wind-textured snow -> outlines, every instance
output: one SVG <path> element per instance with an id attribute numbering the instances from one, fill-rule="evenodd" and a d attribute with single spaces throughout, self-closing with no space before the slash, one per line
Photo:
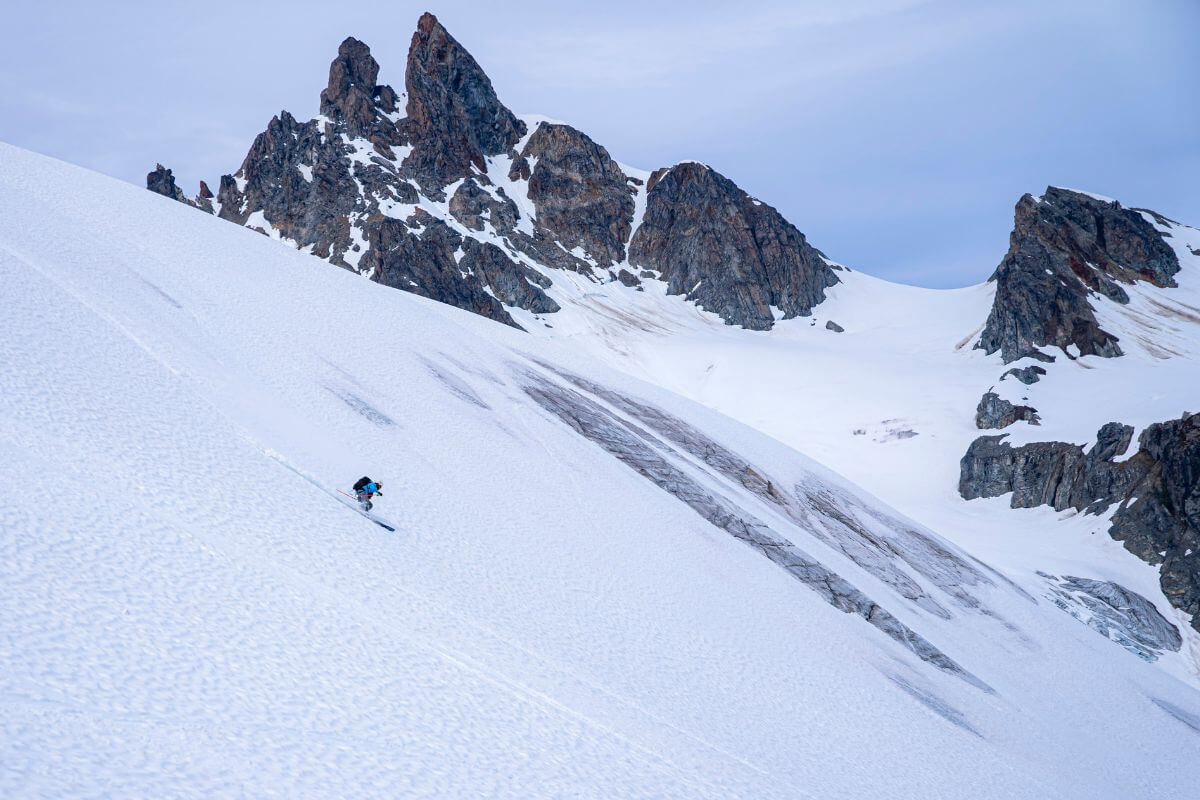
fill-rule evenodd
<path id="1" fill-rule="evenodd" d="M 377 285 L 257 234 L 131 186 L 8 146 L 0 146 L 0 654 L 0 797 L 98 796 L 972 798 L 1192 797 L 1200 775 L 1200 695 L 1166 670 L 1139 660 L 964 551 L 783 444 L 679 396 L 600 365 L 573 340 L 539 339 L 434 302 Z M 385 484 L 377 509 L 399 529 L 388 534 L 335 498 L 363 473 Z M 608 343 L 630 342 L 616 321 L 652 337 L 676 322 L 624 316 L 599 292 L 592 300 Z M 822 592 L 777 541 L 782 538 L 831 575 Z M 874 604 L 865 615 L 835 603 L 842 581 Z M 676 304 L 689 323 L 725 335 L 703 312 Z M 846 307 L 835 316 L 852 338 L 861 324 Z M 646 304 L 665 300 L 650 281 Z"/>

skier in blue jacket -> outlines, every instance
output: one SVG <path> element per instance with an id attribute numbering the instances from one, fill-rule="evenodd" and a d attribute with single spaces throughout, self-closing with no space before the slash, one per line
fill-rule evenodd
<path id="1" fill-rule="evenodd" d="M 368 477 L 364 476 L 355 483 L 353 488 L 357 499 L 364 511 L 370 511 L 373 505 L 370 499 L 376 495 L 381 495 L 381 483 L 374 481 Z"/>

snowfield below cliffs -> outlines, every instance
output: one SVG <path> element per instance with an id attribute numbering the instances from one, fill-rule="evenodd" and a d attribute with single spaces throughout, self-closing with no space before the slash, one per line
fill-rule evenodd
<path id="1" fill-rule="evenodd" d="M 887 480 L 861 490 L 869 467 L 850 469 L 830 439 L 806 445 L 803 425 L 773 431 L 748 404 L 737 415 L 777 440 L 670 390 L 723 409 L 730 389 L 645 382 L 602 363 L 580 335 L 538 337 L 387 287 L 137 187 L 0 144 L 0 795 L 7 797 L 299 797 L 1193 798 L 1200 776 L 1200 694 L 1187 682 L 1186 652 L 1148 664 L 1063 612 L 1013 553 L 1032 535 L 989 549 L 972 529 L 946 530 L 889 494 Z M 897 386 L 896 415 L 829 419 L 829 429 L 867 425 L 862 453 L 927 441 L 931 425 L 908 410 L 917 388 Z M 343 505 L 335 495 L 365 473 L 384 482 L 378 512 L 398 527 L 390 534 Z M 621 327 L 673 324 L 627 317 L 601 331 L 655 372 Z M 864 334 L 834 290 L 826 316 L 845 326 L 847 341 Z M 987 305 L 981 288 L 962 291 L 969 309 L 945 324 L 958 329 Z M 717 337 L 731 330 L 685 308 Z M 712 350 L 716 370 L 741 357 Z"/>

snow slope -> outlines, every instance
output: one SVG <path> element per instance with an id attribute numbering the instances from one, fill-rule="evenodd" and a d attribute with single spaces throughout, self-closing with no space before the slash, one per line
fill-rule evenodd
<path id="1" fill-rule="evenodd" d="M 1134 439 L 1149 424 L 1175 418 L 1200 406 L 1200 245 L 1200 231 L 1183 225 L 1166 225 L 1147 215 L 1147 220 L 1169 234 L 1182 266 L 1176 288 L 1160 289 L 1143 283 L 1128 287 L 1131 303 L 1123 306 L 1098 298 L 1093 301 L 1102 327 L 1118 336 L 1126 355 L 1112 359 L 1088 356 L 1071 360 L 1060 353 L 1052 365 L 1025 359 L 1009 364 L 973 348 L 993 302 L 994 284 L 940 291 L 896 284 L 845 268 L 812 317 L 778 321 L 772 332 L 747 331 L 665 293 L 663 283 L 647 280 L 644 292 L 634 293 L 617 283 L 597 285 L 582 277 L 557 274 L 551 295 L 564 307 L 550 326 L 528 324 L 533 334 L 563 340 L 607 364 L 720 411 L 806 453 L 977 555 L 1012 572 L 1033 593 L 1049 591 L 1038 571 L 1114 580 L 1154 601 L 1161 613 L 1186 632 L 1183 652 L 1163 658 L 1162 666 L 1196 684 L 1200 675 L 1200 642 L 1187 616 L 1169 606 L 1159 587 L 1158 572 L 1107 537 L 1108 519 L 1043 508 L 1012 510 L 1007 497 L 965 502 L 958 496 L 959 461 L 972 441 L 982 433 L 1005 433 L 1012 444 L 1057 440 L 1090 446 L 1103 423 L 1118 421 L 1135 426 Z M 1020 422 L 1001 431 L 980 431 L 973 422 L 977 403 L 989 389 L 1016 404 L 1033 405 L 1042 417 L 1039 427 Z M 1004 372 L 1036 363 L 1048 374 L 1029 387 Z M 825 329 L 828 320 L 846 329 L 842 334 Z"/>
<path id="2" fill-rule="evenodd" d="M 1141 661 L 790 447 L 666 390 L 597 364 L 575 337 L 536 338 L 367 280 L 146 191 L 8 146 L 0 146 L 0 652 L 0 795 L 11 797 L 119 796 L 1057 798 L 1191 797 L 1200 774 L 1200 694 L 1165 669 Z M 704 343 L 723 370 L 745 352 L 719 344 L 731 331 L 692 309 L 652 321 L 621 319 L 610 339 L 666 384 L 633 328 L 669 347 L 671 325 L 712 330 Z M 379 510 L 399 528 L 390 534 L 339 503 L 335 491 L 366 472 L 385 483 Z M 827 442 L 805 448 L 850 474 Z M 594 325 L 620 317 L 596 297 Z M 859 595 L 871 598 L 870 614 L 843 613 Z M 699 358 L 692 343 L 657 359 Z M 797 383 L 810 356 L 793 347 Z M 813 369 L 805 386 L 836 379 Z"/>

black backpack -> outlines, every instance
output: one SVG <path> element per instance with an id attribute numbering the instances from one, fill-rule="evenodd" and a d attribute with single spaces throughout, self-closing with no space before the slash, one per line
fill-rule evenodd
<path id="1" fill-rule="evenodd" d="M 361 489 L 373 481 L 368 477 L 364 476 L 355 483 L 353 487 L 354 491 L 358 493 Z"/>

